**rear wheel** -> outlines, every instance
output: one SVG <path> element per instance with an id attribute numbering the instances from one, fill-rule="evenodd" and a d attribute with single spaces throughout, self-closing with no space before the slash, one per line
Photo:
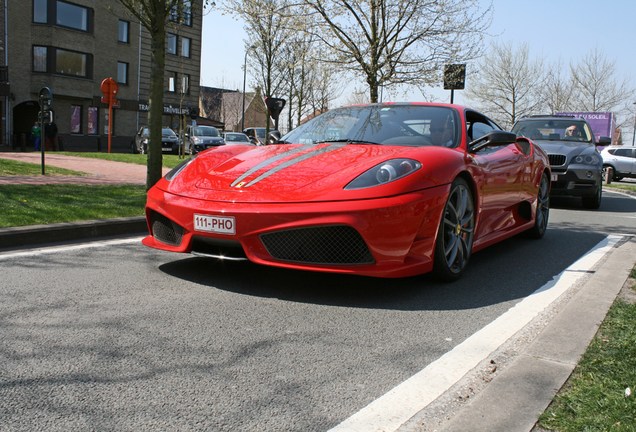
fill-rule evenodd
<path id="1" fill-rule="evenodd" d="M 535 217 L 535 224 L 527 233 L 529 237 L 538 239 L 543 237 L 547 229 L 549 214 L 549 192 L 550 180 L 546 174 L 544 174 L 541 179 L 537 195 L 537 205 Z"/>
<path id="2" fill-rule="evenodd" d="M 474 205 L 472 193 L 466 181 L 458 177 L 453 183 L 445 206 L 438 232 L 435 248 L 434 273 L 437 278 L 444 281 L 453 281 L 459 279 L 467 266 L 471 253 L 474 234 L 475 216 Z"/>

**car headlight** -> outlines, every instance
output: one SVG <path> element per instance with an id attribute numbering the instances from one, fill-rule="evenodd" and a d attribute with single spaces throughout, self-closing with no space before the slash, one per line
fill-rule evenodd
<path id="1" fill-rule="evenodd" d="M 358 189 L 371 187 L 388 183 L 403 177 L 411 173 L 416 171 L 422 167 L 421 163 L 415 160 L 409 159 L 393 159 L 379 164 L 360 175 L 344 187 L 349 190 L 354 189 Z"/>
<path id="2" fill-rule="evenodd" d="M 580 155 L 579 155 L 574 158 L 574 163 L 578 164 L 591 165 L 599 165 L 600 163 L 600 159 L 598 155 L 592 154 L 588 154 L 582 155 L 584 154 Z"/>
<path id="3" fill-rule="evenodd" d="M 187 165 L 193 161 L 196 157 L 197 156 L 194 156 L 190 158 L 183 161 L 176 166 L 166 174 L 164 178 L 168 181 L 170 181 L 174 179 L 179 173 L 185 169 Z"/>

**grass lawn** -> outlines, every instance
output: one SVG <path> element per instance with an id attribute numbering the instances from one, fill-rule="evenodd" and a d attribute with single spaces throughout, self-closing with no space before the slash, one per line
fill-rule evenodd
<path id="1" fill-rule="evenodd" d="M 596 431 L 636 431 L 636 368 L 633 363 L 636 358 L 636 304 L 632 300 L 626 301 L 619 298 L 610 309 L 606 318 L 569 380 L 539 420 L 539 424 L 543 429 L 563 432 Z M 631 273 L 632 291 L 636 282 L 636 267 Z"/>
<path id="2" fill-rule="evenodd" d="M 69 185 L 51 184 L 49 185 L 0 185 L 0 228 L 97 219 L 104 219 L 120 217 L 143 216 L 146 197 L 145 185 Z"/>

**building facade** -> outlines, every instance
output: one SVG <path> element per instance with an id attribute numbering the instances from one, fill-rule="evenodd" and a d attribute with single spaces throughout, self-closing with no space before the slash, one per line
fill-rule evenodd
<path id="1" fill-rule="evenodd" d="M 145 28 L 116 0 L 2 0 L 3 60 L 8 79 L 3 88 L 0 66 L 0 96 L 2 100 L 2 145 L 11 146 L 15 149 L 32 149 L 30 131 L 40 112 L 39 93 L 46 86 L 52 93 L 52 108 L 61 146 L 64 150 L 93 151 L 105 151 L 108 138 L 108 105 L 102 102 L 101 85 L 104 79 L 111 78 L 118 84 L 117 103 L 112 112 L 112 151 L 130 151 L 132 139 L 138 129 L 147 122 L 150 69 L 150 37 Z M 184 0 L 184 7 L 172 12 L 166 30 L 166 55 L 164 79 L 164 113 L 163 124 L 178 130 L 185 122 L 193 106 L 198 107 L 201 54 L 202 0 Z"/>

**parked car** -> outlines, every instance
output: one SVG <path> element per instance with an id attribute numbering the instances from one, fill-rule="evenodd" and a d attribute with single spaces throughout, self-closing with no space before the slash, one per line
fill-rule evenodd
<path id="1" fill-rule="evenodd" d="M 185 135 L 186 143 L 186 153 L 195 154 L 203 150 L 213 147 L 224 145 L 225 142 L 218 129 L 212 126 L 198 125 L 194 126 L 190 125 L 186 129 Z"/>
<path id="2" fill-rule="evenodd" d="M 636 147 L 618 146 L 609 146 L 604 148 L 601 152 L 603 163 L 604 174 L 606 174 L 607 168 L 611 166 L 613 173 L 612 180 L 619 181 L 625 177 L 636 178 Z"/>
<path id="3" fill-rule="evenodd" d="M 266 127 L 250 127 L 243 130 L 243 131 L 249 138 L 251 142 L 257 145 L 267 145 Z M 274 129 L 270 129 L 269 132 L 271 133 L 275 131 L 279 132 Z"/>
<path id="4" fill-rule="evenodd" d="M 312 119 L 283 136 L 276 144 L 264 146 L 227 146 L 206 151 L 174 168 L 148 192 L 146 212 L 150 234 L 142 240 L 144 245 L 166 251 L 197 254 L 217 259 L 249 260 L 255 263 L 291 269 L 382 277 L 404 277 L 433 271 L 441 280 L 455 280 L 463 274 L 472 253 L 522 232 L 537 239 L 545 234 L 549 213 L 550 166 L 547 155 L 529 139 L 516 137 L 479 112 L 458 105 L 425 103 L 388 103 L 336 108 Z"/>
<path id="5" fill-rule="evenodd" d="M 603 136 L 596 144 L 591 128 L 585 119 L 571 116 L 560 116 L 542 115 L 522 118 L 515 123 L 511 131 L 520 136 L 524 136 L 531 139 L 549 155 L 551 169 L 551 196 L 567 196 L 581 197 L 583 206 L 590 209 L 597 209 L 601 206 L 602 194 L 602 177 L 603 165 L 602 158 L 596 146 L 609 144 L 609 138 Z"/>
<path id="6" fill-rule="evenodd" d="M 180 142 L 178 135 L 169 127 L 162 127 L 162 152 L 167 153 L 178 153 Z M 135 136 L 131 144 L 131 149 L 133 153 L 139 153 L 143 154 L 147 153 L 150 139 L 150 129 L 146 126 L 142 126 Z"/>
<path id="7" fill-rule="evenodd" d="M 254 143 L 250 141 L 249 137 L 245 134 L 240 132 L 223 132 L 223 138 L 226 144 L 245 144 L 254 145 Z"/>

